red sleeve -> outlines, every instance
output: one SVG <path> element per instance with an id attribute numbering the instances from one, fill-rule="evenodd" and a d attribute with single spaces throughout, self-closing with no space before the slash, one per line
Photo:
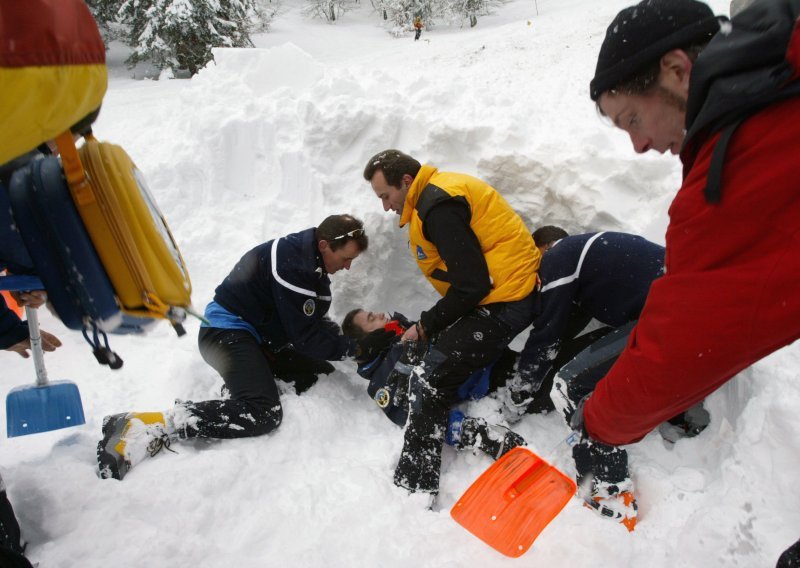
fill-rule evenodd
<path id="1" fill-rule="evenodd" d="M 638 441 L 659 424 L 699 402 L 744 368 L 800 337 L 800 232 L 797 221 L 800 217 L 797 181 L 800 177 L 800 162 L 796 154 L 800 137 L 800 100 L 794 99 L 771 107 L 742 124 L 727 149 L 721 204 L 707 205 L 702 196 L 715 137 L 705 142 L 670 209 L 670 224 L 667 231 L 666 275 L 654 283 L 638 323 L 624 352 L 605 378 L 600 381 L 584 409 L 585 426 L 592 437 L 615 446 Z"/>

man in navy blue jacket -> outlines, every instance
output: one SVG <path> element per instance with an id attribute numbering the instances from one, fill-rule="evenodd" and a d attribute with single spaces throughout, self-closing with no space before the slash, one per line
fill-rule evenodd
<path id="1" fill-rule="evenodd" d="M 98 459 L 101 477 L 122 479 L 130 467 L 148 455 L 152 455 L 176 438 L 235 438 L 262 435 L 277 429 L 283 419 L 276 378 L 295 383 L 298 394 L 313 385 L 319 375 L 334 371 L 329 362 L 355 354 L 356 342 L 341 334 L 339 327 L 326 316 L 331 303 L 330 275 L 342 269 L 349 269 L 352 261 L 369 246 L 362 222 L 349 215 L 334 215 L 325 219 L 319 226 L 264 243 L 246 253 L 216 290 L 214 299 L 206 308 L 205 316 L 209 323 L 200 328 L 199 343 L 201 356 L 222 375 L 229 398 L 195 403 L 183 402 L 165 412 L 117 414 L 106 418 L 103 427 L 104 437 L 98 447 Z"/>
<path id="2" fill-rule="evenodd" d="M 664 260 L 664 248 L 636 235 L 612 232 L 602 232 L 569 236 L 553 242 L 537 242 L 538 246 L 547 247 L 539 270 L 540 288 L 536 300 L 533 328 L 520 357 L 518 378 L 510 387 L 510 405 L 521 415 L 539 392 L 542 398 L 549 398 L 554 373 L 565 360 L 560 354 L 565 348 L 575 354 L 579 351 L 570 345 L 593 319 L 608 327 L 605 331 L 622 326 L 638 319 L 653 280 L 663 274 Z M 588 343 L 584 340 L 578 343 L 585 347 L 605 332 L 599 331 L 592 334 Z"/>

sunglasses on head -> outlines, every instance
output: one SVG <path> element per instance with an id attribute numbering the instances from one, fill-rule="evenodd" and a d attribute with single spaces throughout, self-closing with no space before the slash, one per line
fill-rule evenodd
<path id="1" fill-rule="evenodd" d="M 348 238 L 357 238 L 365 233 L 365 228 L 359 228 L 345 233 L 341 235 L 335 237 L 331 239 L 333 241 Z"/>

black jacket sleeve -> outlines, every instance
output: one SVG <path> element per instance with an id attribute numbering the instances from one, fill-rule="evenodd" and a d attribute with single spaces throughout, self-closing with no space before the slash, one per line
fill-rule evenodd
<path id="1" fill-rule="evenodd" d="M 476 307 L 490 291 L 491 285 L 488 267 L 477 237 L 470 227 L 471 213 L 467 204 L 453 200 L 448 200 L 433 207 L 423 222 L 423 233 L 436 247 L 447 268 L 447 276 L 450 286 L 445 296 L 429 310 L 422 313 L 420 318 L 426 333 L 430 336 L 446 327 Z"/>
<path id="2" fill-rule="evenodd" d="M 24 340 L 29 338 L 29 333 L 27 323 L 19 319 L 16 314 L 6 304 L 4 298 L 0 297 L 0 349 L 6 349 Z"/>

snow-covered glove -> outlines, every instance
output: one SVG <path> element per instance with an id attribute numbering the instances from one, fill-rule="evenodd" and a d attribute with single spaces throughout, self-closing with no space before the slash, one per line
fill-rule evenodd
<path id="1" fill-rule="evenodd" d="M 428 342 L 419 340 L 409 340 L 404 342 L 404 349 L 400 360 L 403 362 L 413 366 L 421 363 L 424 358 L 428 353 L 430 344 Z"/>

